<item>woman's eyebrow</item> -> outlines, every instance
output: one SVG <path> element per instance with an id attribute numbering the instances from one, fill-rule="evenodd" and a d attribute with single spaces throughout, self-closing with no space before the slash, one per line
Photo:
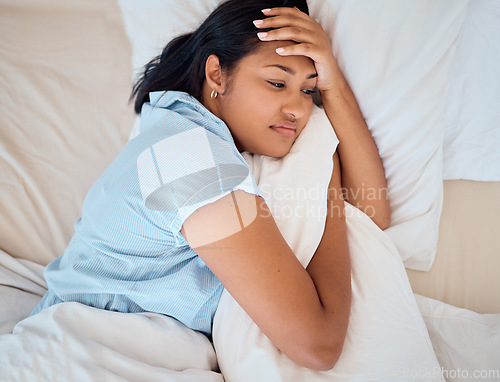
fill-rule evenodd
<path id="1" fill-rule="evenodd" d="M 272 65 L 267 65 L 264 67 L 276 67 L 284 71 L 293 75 L 295 75 L 295 72 L 292 68 L 281 65 L 275 64 L 270 64 Z M 312 79 L 317 77 L 318 76 L 317 73 L 315 73 L 308 76 L 307 79 Z"/>

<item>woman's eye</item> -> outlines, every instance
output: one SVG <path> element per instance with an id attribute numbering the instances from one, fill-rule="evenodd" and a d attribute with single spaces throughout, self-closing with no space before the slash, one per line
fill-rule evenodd
<path id="1" fill-rule="evenodd" d="M 315 91 L 317 90 L 312 89 L 314 90 L 304 89 L 303 92 L 307 95 L 311 95 L 317 92 Z"/>
<path id="2" fill-rule="evenodd" d="M 285 85 L 286 84 L 269 81 L 266 81 L 274 87 L 279 88 L 283 88 Z"/>

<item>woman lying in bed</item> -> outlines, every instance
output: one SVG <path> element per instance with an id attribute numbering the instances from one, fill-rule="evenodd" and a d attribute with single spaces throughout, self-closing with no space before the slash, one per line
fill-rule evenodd
<path id="1" fill-rule="evenodd" d="M 295 362 L 312 369 L 330 369 L 339 358 L 346 333 L 350 310 L 350 265 L 343 208 L 344 198 L 365 212 L 383 229 L 389 225 L 389 205 L 385 195 L 386 183 L 381 160 L 352 93 L 335 61 L 328 38 L 321 26 L 309 17 L 306 2 L 297 0 L 230 0 L 220 5 L 195 32 L 173 40 L 158 57 L 146 66 L 143 76 L 134 88 L 135 108 L 141 115 L 141 134 L 130 142 L 90 190 L 83 205 L 82 216 L 75 224 L 75 233 L 64 254 L 47 266 L 45 274 L 49 289 L 33 313 L 57 303 L 75 301 L 99 308 L 122 312 L 155 312 L 171 316 L 193 329 L 210 335 L 212 322 L 223 288 L 227 289 L 272 342 Z M 313 104 L 312 95 L 315 89 L 319 90 L 325 111 L 341 143 L 333 159 L 335 168 L 329 187 L 329 210 L 323 237 L 307 269 L 303 268 L 281 235 L 242 156 L 241 151 L 276 157 L 286 155 L 308 121 Z"/>

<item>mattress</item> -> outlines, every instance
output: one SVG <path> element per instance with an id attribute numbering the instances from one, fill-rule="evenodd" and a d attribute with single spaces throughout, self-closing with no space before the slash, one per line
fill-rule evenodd
<path id="1" fill-rule="evenodd" d="M 500 232 L 500 182 L 483 182 L 464 180 L 446 180 L 444 184 L 444 197 L 436 258 L 432 268 L 427 272 L 408 270 L 409 279 L 415 292 L 450 304 L 482 313 L 500 313 L 500 287 L 498 273 L 500 266 L 500 244 L 498 240 Z"/>

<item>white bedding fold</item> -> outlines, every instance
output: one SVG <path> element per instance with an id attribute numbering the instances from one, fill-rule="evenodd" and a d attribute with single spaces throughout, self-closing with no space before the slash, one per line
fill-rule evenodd
<path id="1" fill-rule="evenodd" d="M 169 317 L 153 313 L 133 314 L 126 314 L 102 310 L 75 303 L 62 303 L 51 307 L 34 316 L 25 319 L 15 327 L 13 334 L 0 335 L 0 381 L 10 382 L 47 381 L 184 381 L 205 381 L 222 382 L 223 378 L 217 371 L 216 357 L 211 343 L 204 335 L 189 329 L 177 321 Z"/>
<path id="2" fill-rule="evenodd" d="M 0 285 L 4 285 L 12 287 L 41 296 L 45 293 L 47 287 L 43 274 L 44 266 L 24 259 L 17 259 L 0 250 Z"/>
<path id="3" fill-rule="evenodd" d="M 500 314 L 479 314 L 475 312 L 457 307 L 423 296 L 415 295 L 421 313 L 427 326 L 434 349 L 442 368 L 442 373 L 448 382 L 500 381 Z"/>
<path id="4" fill-rule="evenodd" d="M 30 313 L 42 297 L 46 290 L 46 284 L 43 275 L 44 266 L 35 263 L 27 260 L 14 258 L 8 254 L 0 250 L 0 334 L 10 333 L 16 324 Z"/>
<path id="5" fill-rule="evenodd" d="M 191 330 L 172 318 L 154 313 L 134 314 L 125 314 L 97 309 L 77 303 L 64 303 L 52 306 L 36 315 L 25 319 L 46 291 L 46 285 L 43 276 L 43 266 L 26 260 L 14 258 L 0 250 L 0 381 L 11 382 L 54 381 L 145 381 L 180 381 L 191 382 L 205 381 L 222 382 L 223 378 L 217 371 L 218 367 L 213 346 L 204 335 Z"/>

